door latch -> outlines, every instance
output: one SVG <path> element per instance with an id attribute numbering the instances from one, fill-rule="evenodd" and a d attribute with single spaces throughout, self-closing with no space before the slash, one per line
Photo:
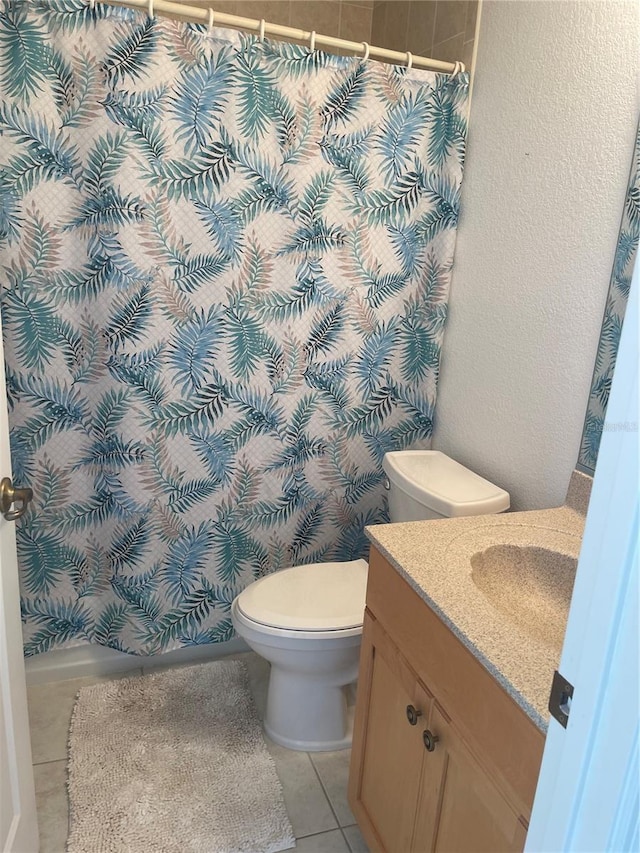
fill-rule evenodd
<path id="1" fill-rule="evenodd" d="M 554 674 L 548 708 L 552 716 L 566 729 L 568 721 L 574 689 L 573 685 L 556 670 Z"/>

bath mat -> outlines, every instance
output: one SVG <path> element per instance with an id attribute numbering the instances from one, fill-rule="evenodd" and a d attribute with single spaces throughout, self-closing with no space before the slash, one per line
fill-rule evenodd
<path id="1" fill-rule="evenodd" d="M 274 853 L 296 845 L 284 804 L 281 785 L 267 749 L 249 688 L 246 667 L 239 661 L 219 661 L 132 678 L 101 683 L 81 689 L 73 712 L 69 742 L 69 772 L 70 830 L 67 853 L 215 853 Z"/>

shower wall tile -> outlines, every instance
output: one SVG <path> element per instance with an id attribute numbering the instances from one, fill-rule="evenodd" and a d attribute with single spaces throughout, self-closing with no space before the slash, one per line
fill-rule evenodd
<path id="1" fill-rule="evenodd" d="M 478 0 L 470 0 L 467 4 L 467 11 L 465 31 L 465 42 L 474 41 L 477 20 L 478 4 Z"/>
<path id="2" fill-rule="evenodd" d="M 432 51 L 432 57 L 442 61 L 453 62 L 457 60 L 462 60 L 464 49 L 464 33 L 458 33 L 452 37 L 437 44 L 434 44 Z"/>
<path id="3" fill-rule="evenodd" d="M 339 36 L 341 9 L 341 3 L 328 0 L 296 0 L 291 4 L 290 19 L 290 26 L 310 31 L 315 30 L 319 33 L 335 37 Z"/>
<path id="4" fill-rule="evenodd" d="M 474 41 L 468 41 L 464 43 L 462 53 L 461 59 L 467 69 L 471 69 L 473 64 L 473 59 Z"/>
<path id="5" fill-rule="evenodd" d="M 478 5 L 478 0 L 376 0 L 373 11 L 371 40 L 373 44 L 446 61 L 462 60 L 470 71 L 473 52 Z"/>
<path id="6" fill-rule="evenodd" d="M 227 14 L 237 14 L 237 8 L 238 4 L 237 0 L 218 0 L 212 3 L 212 0 L 189 0 L 188 5 L 185 0 L 186 5 L 209 9 L 211 5 L 215 11 Z"/>
<path id="7" fill-rule="evenodd" d="M 353 4 L 342 3 L 341 8 L 341 13 L 339 35 L 342 39 L 357 41 L 371 41 L 371 28 L 373 9 L 367 6 L 361 6 Z"/>
<path id="8" fill-rule="evenodd" d="M 386 2 L 378 2 L 374 7 L 372 18 L 371 39 L 371 44 L 378 46 L 385 46 L 386 20 L 386 11 L 389 4 Z"/>
<path id="9" fill-rule="evenodd" d="M 434 32 L 434 44 L 438 44 L 450 39 L 460 33 L 464 34 L 466 26 L 467 4 L 464 0 L 437 0 L 436 7 L 436 16 Z"/>
<path id="10" fill-rule="evenodd" d="M 436 13 L 436 2 L 411 2 L 409 14 L 406 48 L 415 54 L 422 55 L 429 55 L 433 41 L 433 36 Z"/>
<path id="11" fill-rule="evenodd" d="M 297 28 L 356 41 L 372 41 L 371 30 L 374 4 L 374 0 L 212 0 L 188 0 L 188 5 L 206 8 L 212 7 L 214 11 L 257 19 L 264 19 L 269 22 Z"/>
<path id="12" fill-rule="evenodd" d="M 272 23 L 288 26 L 290 17 L 290 4 L 289 0 L 237 0 L 237 10 L 235 14 L 242 15 L 250 18 L 263 19 Z"/>
<path id="13" fill-rule="evenodd" d="M 409 13 L 411 3 L 406 0 L 394 0 L 388 4 L 387 14 L 386 35 L 385 43 L 381 46 L 396 50 L 402 51 L 406 50 Z"/>
<path id="14" fill-rule="evenodd" d="M 450 61 L 461 59 L 469 66 L 473 50 L 478 4 L 478 0 L 217 0 L 212 7 L 217 11 L 260 19 L 356 41 L 367 41 L 374 45 Z M 212 0 L 188 0 L 191 5 L 209 7 Z"/>
<path id="15" fill-rule="evenodd" d="M 238 14 L 238 7 L 239 3 L 235 0 L 220 0 L 213 5 L 214 11 L 216 11 L 227 14 Z M 207 2 L 197 3 L 194 5 L 201 5 L 207 7 L 212 4 L 207 0 Z"/>

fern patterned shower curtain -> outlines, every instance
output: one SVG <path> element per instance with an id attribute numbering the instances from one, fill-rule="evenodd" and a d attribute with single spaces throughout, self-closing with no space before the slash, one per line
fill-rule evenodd
<path id="1" fill-rule="evenodd" d="M 145 13 L 72 0 L 3 3 L 0 14 L 0 266 L 14 480 L 34 487 L 34 505 L 17 527 L 26 655 L 90 641 L 140 655 L 231 638 L 229 607 L 235 595 L 258 576 L 292 564 L 359 558 L 368 552 L 363 527 L 386 519 L 381 459 L 386 450 L 429 446 L 455 236 L 466 127 L 467 74 L 455 78 L 324 53 L 235 33 L 146 17 Z"/>
<path id="2" fill-rule="evenodd" d="M 637 130 L 632 164 L 617 244 L 593 374 L 578 462 L 585 469 L 594 472 L 596 464 L 614 372 L 619 344 L 640 240 L 640 121 Z"/>

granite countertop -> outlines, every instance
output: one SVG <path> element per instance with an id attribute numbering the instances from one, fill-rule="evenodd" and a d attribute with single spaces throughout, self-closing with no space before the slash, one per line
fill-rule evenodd
<path id="1" fill-rule="evenodd" d="M 579 554 L 592 479 L 576 471 L 572 476 L 565 505 L 554 509 L 371 526 L 366 528 L 367 537 L 523 709 L 541 731 L 547 731 L 549 713 L 547 708 L 553 673 L 559 662 L 574 576 L 574 561 Z"/>

